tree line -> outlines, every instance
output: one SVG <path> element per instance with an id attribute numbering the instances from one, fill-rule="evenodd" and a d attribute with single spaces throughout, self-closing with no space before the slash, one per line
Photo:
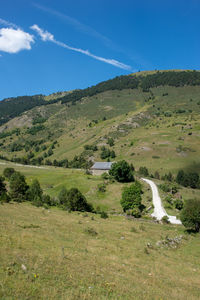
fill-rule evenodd
<path id="1" fill-rule="evenodd" d="M 174 71 L 162 72 L 157 71 L 155 74 L 151 74 L 144 76 L 126 75 L 118 76 L 114 78 L 100 83 L 94 86 L 89 87 L 85 89 L 79 89 L 72 92 L 62 97 L 59 97 L 53 100 L 47 101 L 44 100 L 44 95 L 26 96 L 22 96 L 14 98 L 5 99 L 0 102 L 0 125 L 28 110 L 36 106 L 47 105 L 60 102 L 63 104 L 71 103 L 74 104 L 78 101 L 85 97 L 90 97 L 106 91 L 113 90 L 133 89 L 142 88 L 143 92 L 148 92 L 150 88 L 167 85 L 172 86 L 178 87 L 186 85 L 192 86 L 196 85 L 200 85 L 200 72 L 196 71 L 182 71 L 178 72 Z"/>

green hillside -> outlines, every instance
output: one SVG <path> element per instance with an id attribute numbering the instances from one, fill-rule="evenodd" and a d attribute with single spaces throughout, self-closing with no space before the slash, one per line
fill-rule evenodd
<path id="1" fill-rule="evenodd" d="M 170 170 L 174 175 L 180 168 L 200 172 L 199 143 L 199 129 L 200 125 L 198 116 L 200 112 L 200 72 L 194 71 L 159 71 L 119 77 L 84 90 L 77 90 L 50 101 L 44 101 L 46 105 L 37 106 L 12 119 L 0 127 L 0 157 L 17 162 L 28 164 L 53 164 L 58 167 L 60 160 L 62 166 L 86 168 L 88 160 L 119 160 L 125 158 L 138 169 L 142 165 L 148 167 L 151 173 L 158 171 L 161 175 Z M 108 157 L 102 158 L 102 147 L 115 152 L 115 157 Z M 113 146 L 108 145 L 109 139 L 113 139 Z M 7 103 L 14 109 L 11 102 L 18 100 L 11 100 Z M 93 151 L 91 146 L 97 146 L 97 151 Z"/>
<path id="2" fill-rule="evenodd" d="M 153 219 L 151 215 L 153 211 L 152 194 L 149 186 L 140 177 L 152 178 L 157 185 L 164 207 L 169 215 L 180 217 L 185 200 L 200 199 L 200 159 L 199 155 L 200 147 L 200 71 L 148 71 L 115 78 L 86 89 L 54 93 L 48 96 L 17 97 L 0 102 L 0 182 L 1 186 L 0 213 L 0 299 L 159 299 L 199 299 L 199 279 L 200 275 L 199 260 L 200 251 L 199 234 L 186 229 L 181 225 L 166 224 Z M 140 199 L 141 215 L 133 214 L 134 209 L 123 211 L 120 201 L 123 197 L 124 188 L 130 187 L 131 183 L 117 181 L 110 177 L 90 175 L 89 169 L 94 161 L 119 161 L 124 159 L 130 164 L 136 180 L 135 187 Z M 77 188 L 91 205 L 93 213 L 72 211 L 60 199 L 59 194 L 63 188 L 67 189 L 68 200 L 71 189 Z M 19 184 L 19 177 L 24 180 L 25 188 L 31 187 L 21 198 L 13 197 Z M 36 178 L 41 183 L 40 196 L 29 194 Z M 185 171 L 186 184 L 174 180 L 181 169 Z M 11 177 L 5 175 L 5 168 L 13 168 L 25 176 L 16 173 Z M 198 179 L 195 187 L 188 183 L 188 174 Z M 13 190 L 13 176 L 16 182 Z M 182 208 L 176 206 L 178 202 Z"/>

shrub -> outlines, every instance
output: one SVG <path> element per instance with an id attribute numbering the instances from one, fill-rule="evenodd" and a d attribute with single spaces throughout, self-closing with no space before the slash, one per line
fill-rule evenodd
<path id="1" fill-rule="evenodd" d="M 101 178 L 105 180 L 109 179 L 109 177 L 110 177 L 108 173 L 104 172 L 101 176 Z"/>
<path id="2" fill-rule="evenodd" d="M 184 226 L 188 229 L 192 230 L 196 232 L 199 232 L 200 228 L 200 200 L 195 199 L 191 199 L 191 200 L 186 201 L 180 215 L 180 218 Z"/>
<path id="3" fill-rule="evenodd" d="M 173 204 L 173 200 L 171 196 L 169 194 L 166 198 L 165 196 L 165 201 L 172 205 Z"/>
<path id="4" fill-rule="evenodd" d="M 140 167 L 139 170 L 139 174 L 144 176 L 148 176 L 149 174 L 148 169 L 145 167 Z"/>
<path id="5" fill-rule="evenodd" d="M 142 200 L 141 195 L 142 193 L 141 186 L 137 181 L 134 185 L 133 183 L 130 187 L 125 187 L 122 193 L 122 198 L 120 202 L 124 212 L 125 212 L 130 209 L 133 210 L 133 208 L 141 208 L 141 202 Z M 134 213 L 136 212 L 135 210 Z"/>
<path id="6" fill-rule="evenodd" d="M 32 202 L 32 204 L 36 206 L 36 207 L 40 207 L 44 205 L 43 204 L 42 200 L 39 196 L 35 196 Z"/>
<path id="7" fill-rule="evenodd" d="M 176 199 L 174 202 L 175 208 L 179 210 L 181 210 L 183 207 L 183 201 L 180 199 Z"/>
<path id="8" fill-rule="evenodd" d="M 167 184 L 160 184 L 159 187 L 160 189 L 167 193 L 168 192 L 170 192 L 170 186 Z"/>
<path id="9" fill-rule="evenodd" d="M 58 196 L 59 201 L 61 205 L 65 205 L 67 203 L 68 199 L 68 192 L 66 188 L 64 187 L 63 187 L 60 192 Z"/>
<path id="10" fill-rule="evenodd" d="M 107 143 L 110 147 L 114 146 L 114 139 L 112 138 L 108 138 Z"/>
<path id="11" fill-rule="evenodd" d="M 117 162 L 112 164 L 111 171 L 110 169 L 109 174 L 115 178 L 118 182 L 129 182 L 134 181 L 134 178 L 133 173 L 129 164 L 124 160 Z"/>
<path id="12" fill-rule="evenodd" d="M 141 211 L 139 207 L 134 207 L 132 210 L 132 216 L 134 216 L 136 218 L 140 218 L 141 216 Z"/>
<path id="13" fill-rule="evenodd" d="M 44 207 L 47 206 L 52 206 L 56 205 L 56 203 L 52 201 L 51 197 L 49 195 L 45 194 L 43 195 L 42 196 L 42 202 Z"/>
<path id="14" fill-rule="evenodd" d="M 15 171 L 14 168 L 5 168 L 3 172 L 3 175 L 6 177 L 4 178 L 10 179 L 10 178 Z"/>
<path id="15" fill-rule="evenodd" d="M 108 214 L 104 211 L 101 211 L 100 216 L 101 218 L 106 219 L 108 218 Z"/>
<path id="16" fill-rule="evenodd" d="M 1 175 L 0 177 L 0 202 L 5 203 L 10 201 L 10 199 L 7 193 L 6 186 L 4 182 L 4 179 Z"/>
<path id="17" fill-rule="evenodd" d="M 160 179 L 160 176 L 158 171 L 155 171 L 154 176 L 155 179 Z"/>
<path id="18" fill-rule="evenodd" d="M 4 179 L 1 175 L 0 178 L 0 196 L 1 194 L 6 192 L 6 186 L 4 182 Z"/>
<path id="19" fill-rule="evenodd" d="M 162 217 L 161 221 L 165 224 L 169 224 L 170 223 L 169 220 L 168 215 L 167 217 L 166 215 Z"/>
<path id="20" fill-rule="evenodd" d="M 87 202 L 86 199 L 82 193 L 76 188 L 71 188 L 68 193 L 67 198 L 67 200 L 65 204 L 66 208 L 70 211 L 85 211 L 92 212 L 93 210 L 93 209 L 92 205 Z"/>
<path id="21" fill-rule="evenodd" d="M 85 229 L 85 233 L 90 234 L 88 235 L 94 236 L 98 235 L 98 234 L 94 228 L 90 227 L 89 227 Z"/>
<path id="22" fill-rule="evenodd" d="M 24 175 L 23 175 L 19 172 L 14 172 L 10 179 L 10 195 L 13 201 L 21 202 L 25 200 L 26 200 L 26 193 L 28 189 L 28 185 L 26 183 Z"/>
<path id="23" fill-rule="evenodd" d="M 29 201 L 34 202 L 36 201 L 37 203 L 41 202 L 42 204 L 42 196 L 43 192 L 40 186 L 40 184 L 38 180 L 36 179 L 34 179 L 32 184 L 30 186 L 27 192 L 27 197 Z"/>
<path id="24" fill-rule="evenodd" d="M 98 185 L 98 191 L 104 193 L 106 192 L 106 185 L 103 183 L 99 184 Z"/>
<path id="25" fill-rule="evenodd" d="M 180 170 L 177 175 L 176 177 L 176 181 L 177 183 L 186 187 L 189 186 L 192 188 L 197 188 L 199 185 L 199 175 L 196 173 L 195 172 L 191 173 L 186 173 L 182 170 Z"/>
<path id="26" fill-rule="evenodd" d="M 0 203 L 9 203 L 11 199 L 10 199 L 9 195 L 5 192 L 4 192 L 0 194 Z"/>

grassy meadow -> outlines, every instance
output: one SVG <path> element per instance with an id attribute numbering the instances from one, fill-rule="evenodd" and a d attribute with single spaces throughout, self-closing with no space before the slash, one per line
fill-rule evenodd
<path id="1" fill-rule="evenodd" d="M 199 299 L 200 289 L 199 285 L 200 271 L 199 259 L 200 253 L 200 237 L 186 234 L 182 226 L 162 225 L 145 220 L 129 220 L 124 217 L 116 216 L 111 216 L 107 219 L 102 219 L 97 215 L 81 213 L 68 213 L 55 208 L 48 210 L 37 208 L 27 203 L 19 204 L 13 203 L 1 205 L 0 210 L 0 299 L 7 299 L 148 299 Z M 157 244 L 157 241 L 183 236 L 180 243 L 174 248 Z"/>

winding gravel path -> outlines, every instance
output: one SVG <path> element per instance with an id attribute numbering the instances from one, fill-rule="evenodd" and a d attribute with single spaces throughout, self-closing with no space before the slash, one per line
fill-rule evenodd
<path id="1" fill-rule="evenodd" d="M 156 218 L 157 220 L 161 220 L 163 216 L 168 216 L 170 223 L 175 224 L 182 224 L 180 220 L 175 217 L 177 216 L 172 216 L 168 215 L 164 208 L 163 209 L 161 198 L 160 198 L 156 184 L 151 180 L 143 178 L 141 179 L 146 182 L 146 183 L 150 185 L 152 192 L 154 208 L 154 213 L 153 211 L 152 216 Z"/>

